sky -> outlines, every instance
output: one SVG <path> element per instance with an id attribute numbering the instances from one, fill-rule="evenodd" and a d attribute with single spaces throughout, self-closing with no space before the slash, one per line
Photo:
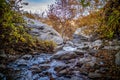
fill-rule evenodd
<path id="1" fill-rule="evenodd" d="M 48 5 L 49 5 L 55 2 L 55 0 L 23 0 L 24 2 L 28 2 L 29 5 L 23 7 L 24 11 L 26 11 L 30 12 L 31 11 L 33 13 L 39 13 L 44 11 L 48 9 Z"/>

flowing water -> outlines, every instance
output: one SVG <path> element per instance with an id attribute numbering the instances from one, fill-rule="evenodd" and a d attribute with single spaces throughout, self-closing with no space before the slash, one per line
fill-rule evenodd
<path id="1" fill-rule="evenodd" d="M 76 73 L 67 74 L 66 72 L 66 74 L 62 73 L 64 74 L 59 74 L 57 71 L 57 67 L 58 69 L 60 68 L 64 68 L 62 69 L 69 67 L 67 68 L 72 67 L 76 66 L 75 65 L 75 63 L 66 63 L 66 61 L 64 60 L 58 60 L 52 59 L 52 56 L 54 55 L 50 54 L 46 54 L 42 53 L 44 54 L 27 55 L 25 55 L 21 57 L 13 62 L 9 63 L 7 67 L 9 67 L 7 68 L 13 71 L 11 73 L 10 71 L 9 77 L 13 78 L 11 79 L 14 80 L 75 80 L 73 79 L 80 80 L 87 80 L 87 78 L 86 77 L 81 75 L 76 71 Z"/>

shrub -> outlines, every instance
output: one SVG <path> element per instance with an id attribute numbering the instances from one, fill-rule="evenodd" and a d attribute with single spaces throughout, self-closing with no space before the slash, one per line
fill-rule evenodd
<path id="1" fill-rule="evenodd" d="M 0 20 L 0 42 L 1 46 L 0 48 L 6 48 L 13 44 L 14 44 L 20 41 L 22 42 L 26 42 L 26 37 L 24 36 L 28 35 L 24 26 L 23 27 L 24 20 L 22 18 L 21 14 L 14 10 L 13 11 L 13 7 L 11 7 L 12 3 L 11 5 L 9 0 L 9 2 L 4 1 L 6 0 L 1 0 L 0 3 L 0 13 L 1 11 Z"/>
<path id="2" fill-rule="evenodd" d="M 100 31 L 99 32 L 102 38 L 107 38 L 111 39 L 115 37 L 119 37 L 120 35 L 120 9 L 119 0 L 112 0 L 108 1 L 104 8 L 102 15 L 103 13 L 102 19 L 103 17 L 102 24 L 99 29 Z"/>
<path id="3" fill-rule="evenodd" d="M 77 21 L 77 23 L 79 27 L 88 26 L 88 27 L 97 26 L 99 25 L 101 16 L 100 15 L 100 11 L 95 11 L 97 12 L 93 12 L 86 16 L 80 17 Z"/>
<path id="4" fill-rule="evenodd" d="M 45 40 L 37 40 L 36 43 L 36 45 L 39 51 L 40 50 L 42 52 L 53 52 L 55 47 L 58 45 L 55 43 L 56 42 Z"/>

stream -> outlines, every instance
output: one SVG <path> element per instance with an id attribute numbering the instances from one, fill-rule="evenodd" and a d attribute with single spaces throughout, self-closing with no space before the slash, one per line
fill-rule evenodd
<path id="1" fill-rule="evenodd" d="M 48 54 L 42 53 L 43 54 L 39 54 L 31 55 L 27 54 L 21 57 L 15 61 L 11 63 L 6 67 L 10 68 L 8 69 L 13 71 L 9 74 L 9 78 L 10 77 L 14 80 L 88 80 L 88 78 L 82 75 L 77 71 L 73 73 L 69 73 L 71 71 L 68 71 L 68 73 L 63 73 L 66 72 L 63 70 L 68 68 L 70 70 L 69 68 L 72 67 L 74 67 L 76 62 L 74 63 L 69 63 L 64 60 L 58 60 L 52 59 L 53 54 L 52 56 L 52 54 Z M 62 71 L 64 72 L 57 72 L 58 70 Z M 71 69 L 72 71 L 72 68 Z"/>

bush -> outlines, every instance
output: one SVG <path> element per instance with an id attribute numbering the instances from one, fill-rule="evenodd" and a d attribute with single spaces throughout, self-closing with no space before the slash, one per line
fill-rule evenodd
<path id="1" fill-rule="evenodd" d="M 9 0 L 9 2 L 4 1 L 6 0 L 1 0 L 0 3 L 0 13 L 1 11 L 0 20 L 0 42 L 1 46 L 0 48 L 6 48 L 13 44 L 14 44 L 20 41 L 21 42 L 26 42 L 26 40 L 27 40 L 25 36 L 29 36 L 28 35 L 24 26 L 23 25 L 24 21 L 21 15 L 21 14 L 14 10 L 13 11 L 12 3 L 11 5 Z"/>
<path id="2" fill-rule="evenodd" d="M 102 15 L 103 14 L 102 18 L 103 17 L 102 25 L 100 27 L 100 31 L 99 32 L 102 38 L 107 38 L 111 39 L 115 37 L 119 38 L 120 34 L 120 9 L 119 0 L 112 0 L 108 1 L 104 8 Z"/>
<path id="3" fill-rule="evenodd" d="M 84 16 L 78 19 L 77 22 L 77 23 L 79 27 L 88 26 L 88 27 L 97 26 L 100 24 L 100 20 L 101 16 L 100 15 L 100 11 L 95 11 L 97 12 L 93 12 L 86 16 Z"/>
<path id="4" fill-rule="evenodd" d="M 55 43 L 56 42 L 45 40 L 37 40 L 36 43 L 36 45 L 39 51 L 40 50 L 42 52 L 53 52 L 55 47 L 58 45 Z"/>

